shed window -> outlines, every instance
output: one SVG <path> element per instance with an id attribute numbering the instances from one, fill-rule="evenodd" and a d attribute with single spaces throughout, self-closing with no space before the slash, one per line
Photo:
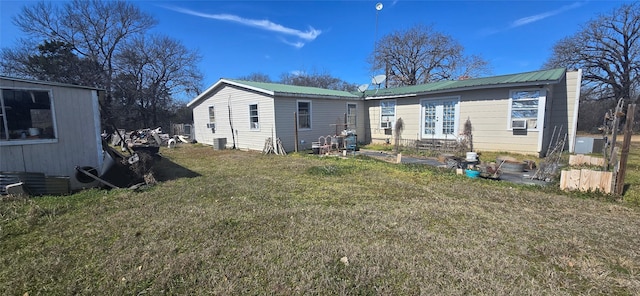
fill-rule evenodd
<path id="1" fill-rule="evenodd" d="M 250 129 L 258 130 L 259 128 L 259 122 L 258 109 L 258 105 L 256 104 L 251 104 L 253 105 L 249 105 Z"/>
<path id="2" fill-rule="evenodd" d="M 380 128 L 387 129 L 392 128 L 392 126 L 395 121 L 395 108 L 396 104 L 395 100 L 386 100 L 380 102 L 381 114 L 381 121 Z"/>
<path id="3" fill-rule="evenodd" d="M 539 110 L 540 92 L 539 90 L 525 90 L 521 91 L 513 91 L 511 98 L 511 109 L 509 125 L 510 128 L 514 128 L 514 122 L 520 126 L 519 124 L 527 124 L 525 125 L 521 125 L 529 129 L 536 129 L 537 127 L 538 114 Z"/>
<path id="4" fill-rule="evenodd" d="M 309 101 L 298 101 L 297 103 L 298 121 L 298 128 L 301 129 L 311 129 L 311 102 Z"/>
<path id="5" fill-rule="evenodd" d="M 347 129 L 356 129 L 357 127 L 357 105 L 355 104 L 349 104 L 351 103 L 347 104 Z"/>
<path id="6" fill-rule="evenodd" d="M 55 139 L 56 135 L 54 124 L 52 103 L 50 91 L 44 90 L 2 89 L 0 97 L 0 141 L 17 140 Z"/>

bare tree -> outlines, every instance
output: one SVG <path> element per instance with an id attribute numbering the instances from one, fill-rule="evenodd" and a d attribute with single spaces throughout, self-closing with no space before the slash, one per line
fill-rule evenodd
<path id="1" fill-rule="evenodd" d="M 74 0 L 66 3 L 61 7 L 52 5 L 51 2 L 39 2 L 32 6 L 25 6 L 20 14 L 13 18 L 13 23 L 30 37 L 36 39 L 58 41 L 73 45 L 73 51 L 82 58 L 87 58 L 97 63 L 100 67 L 104 81 L 101 85 L 107 92 L 105 106 L 109 107 L 111 102 L 112 82 L 116 74 L 116 70 L 114 66 L 114 58 L 121 48 L 125 41 L 137 35 L 143 34 L 157 23 L 154 19 L 131 4 L 123 1 L 79 0 Z"/>
<path id="2" fill-rule="evenodd" d="M 237 79 L 241 80 L 259 82 L 264 82 L 268 83 L 272 82 L 271 78 L 267 74 L 256 72 L 255 72 L 248 75 L 239 77 Z"/>
<path id="3" fill-rule="evenodd" d="M 636 3 L 624 4 L 610 13 L 601 15 L 585 24 L 577 33 L 561 40 L 554 45 L 552 56 L 543 67 L 548 69 L 558 67 L 579 68 L 583 69 L 583 81 L 587 91 L 600 93 L 601 98 L 608 98 L 616 100 L 621 98 L 628 102 L 633 98 L 634 93 L 640 87 L 640 3 Z"/>
<path id="4" fill-rule="evenodd" d="M 388 83 L 395 86 L 412 85 L 437 81 L 474 77 L 489 73 L 488 62 L 479 56 L 464 56 L 464 47 L 451 37 L 436 31 L 430 26 L 416 25 L 404 31 L 400 30 L 383 37 L 377 43 L 376 48 L 370 58 L 371 69 L 375 72 L 385 71 Z"/>
<path id="5" fill-rule="evenodd" d="M 357 87 L 355 84 L 349 83 L 345 81 L 338 78 L 334 77 L 327 73 L 321 73 L 314 71 L 309 74 L 304 72 L 295 74 L 287 73 L 282 74 L 280 78 L 282 83 L 291 85 L 304 86 L 316 87 L 335 90 L 354 91 Z"/>
<path id="6" fill-rule="evenodd" d="M 176 93 L 183 93 L 187 95 L 194 95 L 200 92 L 200 83 L 202 75 L 196 66 L 201 57 L 195 52 L 189 50 L 179 42 L 165 36 L 151 36 L 147 37 L 141 36 L 128 41 L 122 49 L 116 56 L 116 66 L 120 69 L 119 74 L 114 80 L 114 93 L 120 101 L 118 105 L 121 109 L 119 114 L 127 114 L 130 120 L 128 124 L 135 122 L 143 127 L 163 125 L 161 115 L 172 107 L 173 97 Z"/>

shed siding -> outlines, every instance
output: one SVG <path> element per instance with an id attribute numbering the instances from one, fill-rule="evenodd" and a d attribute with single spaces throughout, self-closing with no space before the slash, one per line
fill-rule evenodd
<path id="1" fill-rule="evenodd" d="M 79 189 L 88 185 L 77 182 L 75 178 L 75 166 L 88 166 L 99 169 L 102 162 L 102 156 L 100 143 L 99 118 L 95 118 L 97 102 L 97 91 L 89 89 L 56 86 L 18 81 L 6 80 L 2 79 L 0 82 L 2 87 L 13 87 L 18 88 L 51 90 L 54 116 L 57 135 L 57 141 L 52 143 L 28 143 L 14 146 L 4 142 L 0 147 L 1 154 L 0 171 L 12 171 L 41 172 L 53 176 L 70 176 L 71 189 Z"/>
<path id="2" fill-rule="evenodd" d="M 236 148 L 254 150 L 262 150 L 266 139 L 271 136 L 271 128 L 273 125 L 273 100 L 268 96 L 254 91 L 246 90 L 233 86 L 227 85 L 215 91 L 210 96 L 203 100 L 195 106 L 193 111 L 194 117 L 194 126 L 196 141 L 213 146 L 214 138 L 226 138 L 227 147 L 233 147 L 233 136 L 231 133 L 231 125 L 229 119 L 229 113 L 231 113 L 233 127 L 236 132 Z M 258 104 L 258 111 L 260 128 L 257 130 L 250 130 L 249 107 L 252 104 Z M 207 126 L 209 122 L 209 106 L 214 106 L 216 125 L 216 130 L 214 134 Z M 231 110 L 229 110 L 229 102 L 231 105 Z"/>

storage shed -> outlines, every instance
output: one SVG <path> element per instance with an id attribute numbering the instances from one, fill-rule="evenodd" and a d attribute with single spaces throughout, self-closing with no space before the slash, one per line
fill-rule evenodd
<path id="1" fill-rule="evenodd" d="M 26 175 L 30 176 L 41 175 L 49 178 L 49 180 L 43 179 L 44 185 L 53 183 L 57 194 L 60 190 L 59 181 L 53 182 L 51 180 L 68 180 L 69 190 L 76 190 L 97 185 L 94 181 L 83 176 L 76 176 L 76 166 L 93 169 L 97 172 L 102 168 L 103 158 L 98 97 L 100 92 L 95 88 L 64 84 L 4 77 L 0 77 L 0 174 L 6 177 L 14 175 Z M 38 177 L 36 187 L 41 185 Z M 48 192 L 44 191 L 39 193 L 43 194 Z"/>

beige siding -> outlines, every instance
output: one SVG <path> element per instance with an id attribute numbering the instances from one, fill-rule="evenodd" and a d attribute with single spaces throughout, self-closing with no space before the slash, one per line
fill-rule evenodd
<path id="1" fill-rule="evenodd" d="M 405 127 L 401 138 L 411 140 L 420 139 L 422 120 L 421 100 L 438 99 L 454 97 L 460 97 L 457 130 L 456 136 L 462 132 L 465 121 L 469 118 L 472 124 L 474 149 L 481 151 L 508 151 L 526 154 L 538 154 L 538 145 L 540 132 L 529 130 L 523 135 L 514 134 L 509 128 L 509 101 L 510 91 L 517 89 L 502 88 L 498 89 L 479 90 L 433 95 L 429 96 L 400 98 L 396 99 L 396 118 L 402 117 Z M 371 142 L 379 142 L 387 139 L 392 140 L 393 135 L 385 135 L 384 130 L 380 128 L 380 100 L 367 100 L 366 104 L 371 128 Z"/>
<path id="2" fill-rule="evenodd" d="M 460 118 L 459 130 L 461 132 L 467 119 L 469 119 L 472 125 L 473 141 L 474 149 L 480 151 L 507 151 L 525 154 L 534 154 L 538 153 L 538 141 L 539 131 L 528 130 L 523 134 L 514 133 L 509 127 L 509 102 L 510 92 L 517 89 L 504 88 L 502 89 L 480 90 L 461 93 Z"/>
<path id="3" fill-rule="evenodd" d="M 30 142 L 23 142 L 19 145 L 12 145 L 11 141 L 0 144 L 0 171 L 12 171 L 43 172 L 48 175 L 57 176 L 70 176 L 72 189 L 78 189 L 88 185 L 77 182 L 75 178 L 75 166 L 88 166 L 99 169 L 102 163 L 102 152 L 100 142 L 100 130 L 97 106 L 97 91 L 93 90 L 69 87 L 55 86 L 33 83 L 4 80 L 0 80 L 2 87 L 51 90 L 53 99 L 54 123 L 56 127 L 57 141 L 42 143 Z"/>
<path id="4" fill-rule="evenodd" d="M 231 131 L 231 122 L 235 131 L 236 147 L 240 149 L 258 150 L 262 150 L 266 139 L 272 136 L 272 129 L 274 125 L 274 118 L 273 99 L 265 94 L 243 89 L 233 86 L 226 85 L 214 91 L 209 97 L 208 97 L 199 102 L 193 107 L 195 137 L 198 142 L 210 145 L 213 145 L 214 138 L 226 138 L 228 148 L 233 147 L 233 137 Z M 249 105 L 257 103 L 260 128 L 256 130 L 250 130 Z M 209 117 L 208 107 L 214 105 L 216 121 L 216 130 L 214 134 L 208 127 Z M 229 112 L 233 121 L 229 122 Z M 231 105 L 231 113 L 229 110 L 229 102 Z"/>
<path id="5" fill-rule="evenodd" d="M 335 135 L 337 130 L 338 134 L 343 130 L 344 116 L 347 109 L 346 102 L 356 103 L 358 115 L 358 129 L 357 133 L 359 138 L 364 134 L 365 125 L 363 101 L 351 100 L 323 99 L 311 99 L 287 97 L 278 97 L 275 102 L 277 133 L 277 137 L 280 138 L 286 151 L 293 151 L 295 143 L 295 124 L 294 113 L 297 112 L 297 101 L 311 101 L 311 129 L 298 131 L 298 140 L 300 143 L 299 150 L 311 149 L 311 143 L 317 141 L 320 136 Z"/>

